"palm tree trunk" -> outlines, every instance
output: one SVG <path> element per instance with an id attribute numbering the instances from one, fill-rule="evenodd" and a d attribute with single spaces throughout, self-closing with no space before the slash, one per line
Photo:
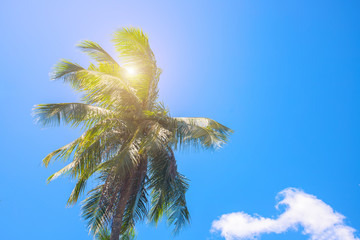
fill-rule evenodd
<path id="1" fill-rule="evenodd" d="M 124 213 L 126 205 L 130 197 L 130 195 L 134 187 L 136 188 L 135 191 L 136 191 L 140 190 L 138 188 L 140 185 L 146 174 L 147 166 L 147 159 L 146 155 L 143 155 L 140 159 L 140 163 L 137 170 L 130 173 L 129 172 L 129 176 L 127 179 L 124 184 L 124 189 L 123 194 L 121 194 L 120 198 L 113 220 L 111 232 L 110 240 L 119 240 L 119 236 L 120 236 L 123 218 Z"/>
<path id="2" fill-rule="evenodd" d="M 132 177 L 132 173 L 130 173 L 124 185 L 124 190 L 120 197 L 116 210 L 115 215 L 113 219 L 111 233 L 110 240 L 119 240 L 119 238 L 121 231 L 123 216 L 127 202 L 130 196 L 131 188 Z"/>

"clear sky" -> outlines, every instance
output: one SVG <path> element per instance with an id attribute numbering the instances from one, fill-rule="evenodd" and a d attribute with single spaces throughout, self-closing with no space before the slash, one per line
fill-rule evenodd
<path id="1" fill-rule="evenodd" d="M 277 194 L 288 187 L 294 187 L 317 197 L 346 217 L 345 224 L 360 231 L 360 125 L 360 2 L 355 0 L 343 1 L 314 1 L 310 0 L 284 1 L 98 1 L 93 0 L 29 1 L 2 0 L 0 8 L 1 83 L 0 98 L 2 105 L 1 129 L 0 206 L 0 240 L 17 239 L 56 240 L 71 239 L 82 240 L 91 239 L 80 216 L 80 207 L 64 208 L 74 183 L 65 178 L 46 184 L 46 178 L 63 164 L 56 164 L 47 169 L 41 166 L 41 160 L 48 153 L 64 145 L 81 134 L 79 130 L 65 127 L 43 129 L 32 122 L 31 109 L 34 104 L 78 101 L 79 97 L 70 87 L 60 82 L 49 82 L 49 73 L 53 65 L 62 57 L 86 65 L 89 60 L 75 48 L 75 44 L 86 39 L 98 42 L 111 53 L 115 53 L 110 41 L 114 30 L 126 26 L 141 27 L 148 35 L 159 66 L 163 69 L 160 84 L 160 97 L 170 109 L 172 116 L 202 116 L 212 118 L 235 130 L 228 145 L 218 151 L 210 152 L 201 151 L 177 153 L 179 169 L 192 181 L 187 197 L 192 223 L 175 238 L 180 240 L 223 239 L 219 233 L 210 233 L 212 222 L 224 214 L 238 212 L 257 214 L 269 218 L 276 218 L 282 212 L 274 208 Z M 171 240 L 171 229 L 163 223 L 157 227 L 142 225 L 137 226 L 139 240 L 152 239 Z M 291 230 L 287 233 L 262 235 L 263 240 L 309 239 L 299 231 Z"/>

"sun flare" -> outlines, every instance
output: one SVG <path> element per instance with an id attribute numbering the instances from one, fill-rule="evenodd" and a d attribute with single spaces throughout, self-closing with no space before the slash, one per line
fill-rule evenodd
<path id="1" fill-rule="evenodd" d="M 129 76 L 133 76 L 137 74 L 135 73 L 137 73 L 136 68 L 132 67 L 127 67 L 125 68 L 127 73 Z"/>

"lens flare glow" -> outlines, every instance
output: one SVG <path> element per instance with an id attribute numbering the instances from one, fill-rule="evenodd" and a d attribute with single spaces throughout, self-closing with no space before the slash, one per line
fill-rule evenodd
<path id="1" fill-rule="evenodd" d="M 129 76 L 133 76 L 136 75 L 137 72 L 135 68 L 133 67 L 127 67 L 125 68 L 127 73 Z"/>

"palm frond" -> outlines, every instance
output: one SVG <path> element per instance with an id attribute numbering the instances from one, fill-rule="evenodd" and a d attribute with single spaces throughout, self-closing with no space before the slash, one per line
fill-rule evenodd
<path id="1" fill-rule="evenodd" d="M 69 124 L 74 127 L 77 127 L 82 124 L 86 126 L 90 126 L 106 118 L 112 117 L 116 114 L 110 110 L 99 107 L 81 103 L 58 103 L 56 104 L 39 104 L 34 106 L 33 111 L 35 117 L 35 121 L 45 126 L 54 125 L 58 125 L 62 122 L 65 124 Z"/>
<path id="2" fill-rule="evenodd" d="M 47 181 L 48 183 L 63 175 L 68 174 L 74 167 L 75 163 L 74 161 L 70 163 L 60 170 L 48 177 Z"/>
<path id="3" fill-rule="evenodd" d="M 158 86 L 159 81 L 162 70 L 159 68 L 157 68 L 156 72 L 151 82 L 150 82 L 147 96 L 147 100 L 146 105 L 147 103 L 147 110 L 152 109 L 155 107 L 158 96 L 159 91 Z"/>
<path id="4" fill-rule="evenodd" d="M 134 227 L 132 227 L 134 226 L 130 227 L 123 233 L 121 235 L 119 239 L 120 240 L 135 240 L 136 238 L 136 232 Z"/>
<path id="5" fill-rule="evenodd" d="M 111 233 L 109 229 L 107 228 L 103 228 L 95 235 L 96 240 L 110 240 Z M 136 237 L 136 233 L 134 227 L 131 227 L 124 233 L 120 236 L 119 240 L 134 240 Z"/>
<path id="6" fill-rule="evenodd" d="M 146 152 L 149 156 L 156 156 L 159 152 L 166 151 L 167 148 L 170 141 L 172 141 L 172 133 L 156 121 L 151 120 L 147 120 L 142 123 L 144 127 L 145 129 L 146 127 L 146 136 L 143 136 L 141 140 L 140 147 L 140 153 Z"/>
<path id="7" fill-rule="evenodd" d="M 103 194 L 104 189 L 106 184 L 102 184 L 95 187 L 95 188 L 88 192 L 88 196 L 82 203 L 81 213 L 82 217 L 86 220 L 90 232 L 95 235 L 105 227 L 109 225 L 111 221 L 111 212 L 106 214 L 106 205 L 101 201 L 104 199 Z"/>
<path id="8" fill-rule="evenodd" d="M 225 126 L 211 119 L 207 118 L 196 118 L 178 117 L 173 118 L 176 125 L 176 138 L 177 142 L 176 147 L 188 146 L 210 148 L 219 148 L 228 141 L 228 137 L 233 131 Z"/>
<path id="9" fill-rule="evenodd" d="M 70 83 L 73 88 L 77 90 L 85 93 L 83 100 L 88 103 L 93 104 L 107 108 L 108 107 L 113 107 L 120 104 L 127 105 L 140 105 L 140 101 L 126 79 L 118 71 L 119 67 L 113 64 L 103 63 L 98 66 L 92 65 L 86 70 L 78 65 L 62 59 L 54 68 L 53 77 L 54 80 L 63 78 L 64 82 Z M 125 97 L 127 101 L 122 101 L 120 100 Z"/>
<path id="10" fill-rule="evenodd" d="M 174 226 L 174 233 L 177 234 L 185 225 L 189 223 L 190 219 L 190 215 L 187 207 L 185 195 L 187 190 L 189 186 L 188 183 L 188 179 L 187 179 L 181 174 L 177 173 L 172 188 L 173 192 L 172 193 L 172 202 L 168 208 L 166 213 L 167 213 L 168 220 L 169 224 L 173 224 Z"/>
<path id="11" fill-rule="evenodd" d="M 80 141 L 81 141 L 81 137 L 72 142 L 52 152 L 45 157 L 42 161 L 45 167 L 48 167 L 49 163 L 53 160 L 62 159 L 63 161 L 67 161 L 73 152 L 77 147 Z"/>
<path id="12" fill-rule="evenodd" d="M 70 206 L 76 204 L 77 200 L 78 202 L 79 197 L 85 190 L 87 183 L 88 180 L 93 173 L 94 172 L 90 172 L 86 174 L 84 172 L 82 175 L 77 181 L 74 188 L 71 193 L 69 197 L 67 202 L 67 206 Z"/>
<path id="13" fill-rule="evenodd" d="M 55 65 L 54 70 L 52 73 L 51 79 L 53 80 L 60 79 L 64 79 L 65 82 L 71 82 L 72 79 L 70 78 L 75 78 L 74 73 L 84 70 L 84 68 L 77 64 L 64 59 L 61 59 L 58 64 Z"/>
<path id="14" fill-rule="evenodd" d="M 153 63 L 155 59 L 152 51 L 149 44 L 147 35 L 140 29 L 131 27 L 132 28 L 123 28 L 115 32 L 113 40 L 115 44 L 116 49 L 119 53 L 121 58 L 127 63 L 139 64 L 146 64 Z"/>
<path id="15" fill-rule="evenodd" d="M 115 32 L 113 41 L 121 59 L 125 67 L 130 68 L 135 68 L 137 73 L 136 76 L 132 78 L 132 84 L 137 91 L 138 95 L 143 101 L 145 107 L 149 110 L 156 100 L 158 92 L 157 85 L 161 71 L 156 65 L 156 61 L 153 53 L 150 47 L 147 35 L 140 29 L 131 27 L 132 28 L 123 28 Z"/>
<path id="16" fill-rule="evenodd" d="M 117 65 L 119 64 L 97 43 L 92 41 L 86 40 L 85 40 L 76 45 L 78 46 L 77 47 L 85 53 L 87 54 L 95 60 L 99 62 L 106 62 Z"/>
<path id="17" fill-rule="evenodd" d="M 149 187 L 151 190 L 152 201 L 151 203 L 152 207 L 149 216 L 150 220 L 156 224 L 165 213 L 167 215 L 169 224 L 175 224 L 174 233 L 177 233 L 185 224 L 189 222 L 190 218 L 188 210 L 186 206 L 185 194 L 188 188 L 187 178 L 178 173 L 175 159 L 172 151 L 170 148 L 165 152 L 159 153 L 159 155 L 151 160 L 150 168 L 150 174 Z"/>
<path id="18" fill-rule="evenodd" d="M 82 141 L 79 143 L 74 155 L 73 162 L 75 163 L 71 171 L 71 176 L 75 178 L 81 175 L 82 172 L 91 171 L 95 169 L 99 164 L 108 160 L 115 156 L 121 147 L 123 143 L 125 136 L 125 132 L 123 132 L 113 123 L 109 123 L 104 125 L 100 124 L 97 125 L 85 132 L 82 137 Z"/>
<path id="19" fill-rule="evenodd" d="M 110 231 L 107 227 L 103 227 L 95 236 L 96 240 L 110 240 Z"/>
<path id="20" fill-rule="evenodd" d="M 77 172 L 74 168 L 77 167 L 84 171 L 87 167 L 80 167 L 82 166 L 86 166 L 84 162 L 87 160 L 95 164 L 102 159 L 100 159 L 102 153 L 101 149 L 106 149 L 107 151 L 105 157 L 108 157 L 111 152 L 111 148 L 119 148 L 119 142 L 113 140 L 115 137 L 117 140 L 121 140 L 121 136 L 125 133 L 121 132 L 121 128 L 113 128 L 117 124 L 123 125 L 122 121 L 117 120 L 107 119 L 101 122 L 100 122 L 88 130 L 84 132 L 81 136 L 72 142 L 52 152 L 46 156 L 43 160 L 43 164 L 47 167 L 51 161 L 54 161 L 60 159 L 67 161 L 73 153 L 74 155 L 73 165 L 68 165 L 68 169 L 56 173 L 57 177 L 71 170 L 73 174 Z M 116 131 L 112 136 L 108 134 L 109 129 Z M 52 175 L 48 180 L 52 180 L 56 176 Z M 102 146 L 97 145 L 103 139 Z M 105 141 L 108 137 L 113 141 Z M 76 174 L 73 176 L 76 177 Z"/>

